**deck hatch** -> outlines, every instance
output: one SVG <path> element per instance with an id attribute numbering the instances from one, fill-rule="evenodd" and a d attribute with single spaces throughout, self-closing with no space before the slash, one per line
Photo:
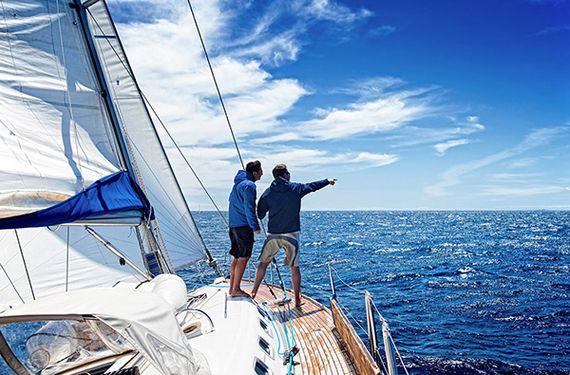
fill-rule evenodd
<path id="1" fill-rule="evenodd" d="M 270 371 L 267 365 L 264 364 L 261 360 L 256 358 L 254 370 L 256 375 L 269 375 L 270 373 Z"/>
<path id="2" fill-rule="evenodd" d="M 271 349 L 269 344 L 266 340 L 261 337 L 259 337 L 259 345 L 264 352 L 270 356 L 271 356 Z"/>
<path id="3" fill-rule="evenodd" d="M 259 320 L 260 326 L 266 334 L 267 334 L 271 337 L 273 337 L 272 332 L 269 328 L 268 324 L 266 323 L 264 319 L 261 319 Z"/>

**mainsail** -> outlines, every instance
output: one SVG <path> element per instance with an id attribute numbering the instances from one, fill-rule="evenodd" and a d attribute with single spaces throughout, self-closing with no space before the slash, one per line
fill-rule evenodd
<path id="1" fill-rule="evenodd" d="M 0 138 L 0 229 L 0 275 L 0 299 L 2 305 L 20 303 L 39 296 L 96 286 L 112 286 L 118 281 L 142 277 L 116 256 L 106 251 L 105 244 L 85 231 L 81 219 L 91 219 L 88 225 L 99 225 L 96 232 L 120 250 L 122 256 L 144 271 L 143 254 L 157 249 L 177 267 L 204 257 L 205 248 L 175 178 L 131 71 L 104 1 L 75 1 L 74 6 L 65 1 L 2 0 L 4 17 L 0 24 Z M 85 217 L 73 217 L 65 204 L 89 195 L 89 186 L 127 172 L 134 183 L 131 190 L 126 186 L 128 195 L 150 201 L 148 208 L 118 203 L 113 212 L 103 209 Z M 139 227 L 116 225 L 117 212 L 132 213 L 142 213 Z M 57 212 L 58 220 L 49 222 L 33 221 L 47 212 Z M 39 225 L 76 225 L 34 228 Z"/>

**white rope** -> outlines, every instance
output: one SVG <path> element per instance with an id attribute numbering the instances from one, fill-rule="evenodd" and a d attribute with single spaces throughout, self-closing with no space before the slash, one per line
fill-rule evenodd
<path id="1" fill-rule="evenodd" d="M 364 295 L 366 291 L 365 290 L 361 290 L 350 285 L 343 280 L 338 273 L 338 272 L 329 262 L 329 265 L 333 271 L 334 271 L 338 278 L 341 282 L 343 284 L 349 288 L 355 291 Z"/>

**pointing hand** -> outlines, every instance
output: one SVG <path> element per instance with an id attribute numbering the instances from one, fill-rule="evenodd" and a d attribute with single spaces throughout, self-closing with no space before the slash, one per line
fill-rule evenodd
<path id="1" fill-rule="evenodd" d="M 335 184 L 337 180 L 332 178 L 330 178 L 329 177 L 328 182 L 330 185 L 335 185 Z"/>

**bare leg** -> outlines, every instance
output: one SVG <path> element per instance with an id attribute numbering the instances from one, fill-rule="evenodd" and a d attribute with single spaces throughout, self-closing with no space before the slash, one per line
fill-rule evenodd
<path id="1" fill-rule="evenodd" d="M 237 263 L 237 259 L 239 258 L 234 258 L 231 263 L 230 268 L 230 284 L 229 293 L 231 296 L 234 292 L 233 286 L 234 282 L 235 274 L 235 268 Z"/>
<path id="2" fill-rule="evenodd" d="M 295 307 L 298 308 L 301 306 L 301 275 L 300 270 L 298 266 L 291 266 L 290 268 L 291 272 L 292 284 L 295 296 Z"/>
<path id="3" fill-rule="evenodd" d="M 231 286 L 234 294 L 230 293 L 230 295 L 235 296 L 250 296 L 241 289 L 241 281 L 246 267 L 250 257 L 241 257 L 237 258 L 235 267 L 234 272 L 234 278 Z"/>
<path id="4" fill-rule="evenodd" d="M 264 263 L 262 262 L 261 261 L 256 269 L 254 285 L 252 291 L 252 298 L 255 298 L 256 295 L 259 287 L 262 281 L 265 276 L 268 265 L 269 266 L 270 262 Z"/>

